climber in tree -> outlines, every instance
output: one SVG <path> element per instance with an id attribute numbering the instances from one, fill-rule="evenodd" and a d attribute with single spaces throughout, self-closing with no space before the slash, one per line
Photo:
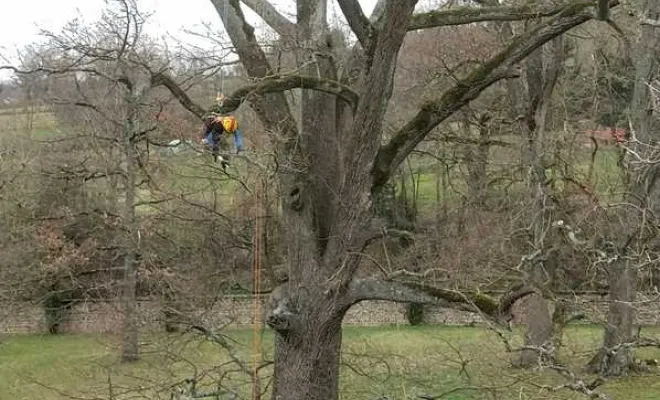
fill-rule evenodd
<path id="1" fill-rule="evenodd" d="M 222 169 L 224 170 L 229 163 L 218 153 L 222 147 L 223 152 L 227 153 L 227 144 L 223 137 L 226 132 L 223 123 L 222 119 L 218 114 L 210 113 L 203 117 L 203 128 L 201 134 L 202 138 L 202 142 L 206 144 L 210 147 L 215 160 L 221 162 Z"/>
<path id="2" fill-rule="evenodd" d="M 243 141 L 243 135 L 239 128 L 238 122 L 234 115 L 230 113 L 224 112 L 223 114 L 222 109 L 223 105 L 226 98 L 223 93 L 218 93 L 215 100 L 217 104 L 210 110 L 220 116 L 223 126 L 225 132 L 233 135 L 236 154 L 240 153 L 243 149 L 244 144 Z"/>
<path id="3" fill-rule="evenodd" d="M 236 154 L 240 153 L 243 149 L 243 135 L 239 128 L 237 119 L 229 113 L 223 113 L 222 108 L 225 98 L 222 93 L 218 93 L 216 97 L 216 105 L 213 106 L 210 113 L 204 116 L 204 128 L 202 134 L 202 141 L 206 143 L 211 147 L 215 160 L 220 161 L 224 171 L 228 164 L 228 142 L 225 140 L 227 135 L 233 135 Z M 219 149 L 222 149 L 225 157 L 219 155 Z"/>

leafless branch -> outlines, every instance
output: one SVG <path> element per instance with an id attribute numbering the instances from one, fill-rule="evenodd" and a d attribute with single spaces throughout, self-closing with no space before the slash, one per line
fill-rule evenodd
<path id="1" fill-rule="evenodd" d="M 510 310 L 515 301 L 535 292 L 533 288 L 524 286 L 518 286 L 509 291 L 499 299 L 495 299 L 485 294 L 476 292 L 462 292 L 438 288 L 416 283 L 406 283 L 393 281 L 372 279 L 356 279 L 349 286 L 349 299 L 351 305 L 366 300 L 384 300 L 398 302 L 409 302 L 440 305 L 448 307 L 452 306 L 474 312 L 478 311 L 487 316 L 498 319 L 510 313 Z"/>
<path id="2" fill-rule="evenodd" d="M 250 77 L 262 79 L 268 76 L 272 70 L 266 55 L 254 36 L 254 28 L 246 22 L 238 0 L 212 0 L 212 3 L 221 17 L 226 30 L 238 55 Z M 297 127 L 285 97 L 282 93 L 273 93 L 263 96 L 256 96 L 251 102 L 259 117 L 268 130 L 284 132 L 286 136 L 293 137 L 297 132 Z"/>
<path id="3" fill-rule="evenodd" d="M 156 87 L 161 85 L 166 87 L 179 102 L 185 108 L 201 119 L 206 110 L 194 102 L 182 88 L 170 77 L 166 74 L 161 72 L 156 72 L 152 73 L 151 82 L 152 86 Z"/>
<path id="4" fill-rule="evenodd" d="M 580 393 L 590 399 L 595 399 L 610 400 L 610 397 L 602 393 L 596 391 L 595 389 L 604 383 L 603 379 L 599 377 L 595 378 L 592 382 L 586 383 L 583 379 L 579 377 L 572 371 L 566 367 L 556 364 L 548 366 L 570 382 L 555 386 L 533 384 L 540 389 L 554 392 L 565 389 L 571 390 L 575 392 Z"/>
<path id="5" fill-rule="evenodd" d="M 444 26 L 461 25 L 479 22 L 494 21 L 517 21 L 542 18 L 554 16 L 564 12 L 570 7 L 576 7 L 583 8 L 592 6 L 594 2 L 581 2 L 577 3 L 569 2 L 565 2 L 559 5 L 547 6 L 530 5 L 514 6 L 462 7 L 445 10 L 439 10 L 415 14 L 411 17 L 408 30 L 415 30 Z"/>
<path id="6" fill-rule="evenodd" d="M 231 111 L 239 107 L 242 102 L 252 94 L 257 94 L 276 93 L 298 88 L 310 89 L 337 95 L 353 106 L 357 105 L 359 99 L 358 94 L 349 87 L 342 84 L 336 81 L 310 76 L 294 76 L 270 76 L 253 84 L 243 86 L 230 95 L 228 99 L 223 102 L 223 106 L 218 109 L 222 112 L 225 111 Z"/>
<path id="7" fill-rule="evenodd" d="M 250 95 L 261 95 L 269 93 L 277 93 L 297 88 L 311 89 L 337 95 L 352 105 L 356 105 L 358 101 L 358 95 L 352 89 L 336 81 L 329 80 L 310 76 L 272 76 L 259 81 L 256 83 L 243 86 L 230 95 L 217 110 L 219 112 L 228 112 L 237 109 Z M 176 97 L 183 106 L 197 116 L 201 118 L 206 110 L 192 101 L 185 91 L 171 78 L 163 73 L 154 73 L 152 76 L 152 85 L 156 86 L 163 85 Z"/>
<path id="8" fill-rule="evenodd" d="M 241 2 L 248 6 L 253 11 L 258 15 L 274 30 L 281 36 L 285 38 L 294 36 L 296 28 L 295 24 L 290 21 L 277 11 L 277 10 L 271 3 L 266 0 L 241 0 Z"/>
<path id="9" fill-rule="evenodd" d="M 539 25 L 520 36 L 501 52 L 483 64 L 449 90 L 443 94 L 439 100 L 427 102 L 415 116 L 399 130 L 389 142 L 380 149 L 372 171 L 373 184 L 372 188 L 376 191 L 386 183 L 391 173 L 426 136 L 435 127 L 459 109 L 474 99 L 487 88 L 496 82 L 517 75 L 512 69 L 514 65 L 523 59 L 537 48 L 567 31 L 587 21 L 593 19 L 594 15 L 586 10 L 591 5 L 580 4 L 566 7 L 562 12 L 547 22 Z"/>
<path id="10" fill-rule="evenodd" d="M 361 6 L 357 0 L 338 0 L 339 5 L 353 32 L 356 36 L 364 49 L 368 49 L 370 45 L 374 31 L 373 27 L 363 11 Z"/>

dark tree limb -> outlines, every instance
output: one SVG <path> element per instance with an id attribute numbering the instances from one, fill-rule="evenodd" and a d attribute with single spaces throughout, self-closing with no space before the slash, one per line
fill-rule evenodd
<path id="1" fill-rule="evenodd" d="M 295 24 L 290 21 L 277 11 L 277 10 L 271 3 L 266 0 L 241 0 L 241 2 L 247 6 L 261 18 L 274 30 L 282 37 L 290 37 L 295 35 L 296 29 Z"/>
<path id="2" fill-rule="evenodd" d="M 609 0 L 598 0 L 598 19 L 605 21 L 609 20 L 609 13 L 610 11 Z"/>
<path id="3" fill-rule="evenodd" d="M 355 279 L 349 286 L 349 299 L 350 305 L 369 300 L 376 300 L 398 302 L 411 302 L 423 304 L 432 304 L 436 305 L 449 306 L 451 301 L 438 296 L 434 296 L 421 290 L 411 284 L 403 283 L 392 281 L 372 279 Z"/>
<path id="4" fill-rule="evenodd" d="M 494 298 L 485 294 L 471 291 L 461 292 L 453 290 L 443 289 L 416 283 L 406 283 L 393 281 L 372 279 L 357 279 L 350 284 L 348 297 L 349 306 L 367 300 L 380 300 L 398 302 L 408 302 L 437 305 L 451 307 L 456 307 L 474 312 L 479 312 L 498 320 L 503 316 L 510 314 L 511 308 L 516 301 L 535 292 L 531 287 L 520 285 L 513 288 L 499 299 Z"/>
<path id="5" fill-rule="evenodd" d="M 582 2 L 578 3 L 564 3 L 560 5 L 546 6 L 533 6 L 529 5 L 519 6 L 497 6 L 475 7 L 463 7 L 444 10 L 439 10 L 413 14 L 410 20 L 408 28 L 410 30 L 424 29 L 442 26 L 462 25 L 479 22 L 494 21 L 519 21 L 554 16 L 566 10 L 568 5 L 588 7 L 593 5 L 593 2 Z M 601 0 L 607 4 L 607 0 Z"/>
<path id="6" fill-rule="evenodd" d="M 374 32 L 373 26 L 364 13 L 361 6 L 357 0 L 338 0 L 341 9 L 351 29 L 364 49 L 368 49 L 370 46 Z"/>
<path id="7" fill-rule="evenodd" d="M 201 119 L 206 111 L 205 109 L 193 101 L 183 89 L 170 77 L 164 73 L 158 72 L 152 73 L 151 80 L 152 87 L 165 86 L 178 101 L 182 106 Z"/>
<path id="8" fill-rule="evenodd" d="M 399 130 L 389 142 L 379 150 L 377 157 L 372 170 L 372 191 L 378 191 L 388 180 L 391 174 L 425 137 L 436 126 L 462 107 L 478 97 L 485 89 L 500 80 L 514 76 L 511 68 L 539 47 L 569 30 L 594 18 L 593 13 L 587 11 L 589 7 L 582 3 L 574 5 L 568 6 L 559 14 L 545 23 L 539 25 L 517 38 L 504 50 L 477 68 L 445 93 L 438 100 L 426 102 L 415 116 Z"/>
<path id="9" fill-rule="evenodd" d="M 235 110 L 249 95 L 281 92 L 297 88 L 310 89 L 336 95 L 344 100 L 354 107 L 357 105 L 360 96 L 349 87 L 344 85 L 339 82 L 328 79 L 320 78 L 312 76 L 302 76 L 292 75 L 290 76 L 270 76 L 254 84 L 246 85 L 238 89 L 230 95 L 218 109 L 222 112 Z"/>
<path id="10" fill-rule="evenodd" d="M 262 79 L 271 74 L 272 69 L 263 50 L 257 41 L 253 27 L 247 23 L 241 9 L 239 0 L 210 0 L 221 18 L 233 45 L 247 72 L 250 77 Z M 270 93 L 263 96 L 255 96 L 251 101 L 251 105 L 268 131 L 282 131 L 287 137 L 294 137 L 297 133 L 296 123 L 290 110 L 286 98 L 283 93 Z"/>
<path id="11" fill-rule="evenodd" d="M 359 99 L 357 94 L 350 88 L 336 81 L 309 76 L 293 76 L 271 76 L 252 84 L 245 85 L 235 91 L 225 99 L 222 106 L 214 109 L 219 112 L 228 112 L 236 110 L 250 95 L 261 95 L 269 93 L 277 93 L 297 88 L 302 88 L 316 90 L 337 95 L 353 106 L 356 105 Z M 152 85 L 155 86 L 163 85 L 170 91 L 185 108 L 197 116 L 201 118 L 207 110 L 192 101 L 185 91 L 171 78 L 163 73 L 154 73 L 152 76 Z"/>
<path id="12" fill-rule="evenodd" d="M 380 134 L 388 102 L 392 94 L 394 73 L 398 54 L 407 32 L 407 23 L 414 10 L 416 0 L 386 1 L 379 23 L 378 31 L 365 59 L 354 86 L 360 94 L 361 100 L 355 110 L 350 129 L 342 140 L 343 168 L 345 172 L 338 198 L 341 198 L 342 206 L 338 208 L 334 218 L 337 223 L 333 224 L 324 256 L 328 260 L 335 258 L 342 258 L 348 248 L 350 253 L 359 252 L 365 242 L 358 241 L 365 236 L 359 233 L 366 227 L 368 213 L 354 212 L 363 208 L 364 201 L 369 199 L 363 195 L 369 192 L 371 185 L 370 173 L 375 155 L 377 154 L 381 144 Z M 343 286 L 348 284 L 358 264 L 358 256 L 350 256 L 345 262 L 350 266 L 337 276 Z M 346 236 L 351 238 L 347 243 Z"/>

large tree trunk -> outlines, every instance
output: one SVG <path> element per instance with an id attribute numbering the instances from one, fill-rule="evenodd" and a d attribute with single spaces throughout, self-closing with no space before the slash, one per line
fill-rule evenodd
<path id="1" fill-rule="evenodd" d="M 527 139 L 528 143 L 525 164 L 529 171 L 528 181 L 533 205 L 532 226 L 532 240 L 535 249 L 540 249 L 544 254 L 552 244 L 546 243 L 551 217 L 548 205 L 549 197 L 544 161 L 544 136 L 547 116 L 553 92 L 563 60 L 563 40 L 558 38 L 530 55 L 525 64 L 529 106 L 525 113 L 527 125 Z M 530 367 L 554 358 L 552 342 L 552 317 L 549 311 L 549 300 L 546 296 L 536 295 L 531 300 L 527 331 L 525 335 L 525 345 L 528 349 L 522 352 L 521 357 L 517 364 L 522 367 Z M 530 260 L 528 277 L 537 287 L 544 287 L 543 293 L 549 293 L 548 269 L 544 261 Z M 547 50 L 548 60 L 544 60 L 543 50 Z"/>
<path id="2" fill-rule="evenodd" d="M 338 382 L 341 345 L 341 323 L 347 306 L 341 301 L 358 266 L 366 231 L 371 219 L 370 176 L 371 162 L 375 157 L 380 144 L 379 138 L 369 133 L 381 131 L 382 118 L 392 87 L 393 67 L 406 30 L 407 18 L 399 19 L 390 11 L 391 18 L 382 22 L 396 30 L 394 35 L 378 37 L 378 46 L 384 48 L 371 62 L 372 69 L 366 67 L 357 78 L 347 78 L 358 86 L 374 92 L 364 94 L 366 100 L 359 103 L 356 110 L 348 110 L 340 98 L 316 91 L 303 90 L 302 113 L 299 151 L 288 152 L 290 166 L 279 175 L 280 191 L 289 198 L 284 213 L 289 279 L 284 296 L 273 295 L 276 305 L 269 314 L 269 325 L 276 331 L 274 399 L 329 400 L 338 398 Z M 326 0 L 298 2 L 298 24 L 305 72 L 332 80 L 338 80 L 338 72 L 333 59 L 337 54 L 327 33 Z M 399 4 L 390 4 L 386 7 L 400 10 L 407 16 L 413 11 L 415 1 L 408 0 Z"/>
<path id="3" fill-rule="evenodd" d="M 590 371 L 605 376 L 615 376 L 624 375 L 630 370 L 635 368 L 634 355 L 632 346 L 621 345 L 633 342 L 634 334 L 635 310 L 633 304 L 635 300 L 636 290 L 637 269 L 628 261 L 624 259 L 613 261 L 608 270 L 609 296 L 609 307 L 603 344 L 598 354 L 590 361 L 589 366 Z"/>
<path id="4" fill-rule="evenodd" d="M 548 361 L 549 354 L 544 353 L 548 347 L 551 337 L 553 326 L 547 300 L 543 298 L 540 294 L 534 294 L 527 299 L 527 303 L 526 314 L 528 327 L 524 337 L 524 342 L 525 348 L 521 353 L 519 360 L 514 361 L 514 365 L 522 367 L 532 367 Z"/>
<path id="5" fill-rule="evenodd" d="M 123 363 L 135 361 L 139 358 L 138 339 L 137 306 L 136 302 L 138 237 L 135 208 L 136 193 L 137 153 L 133 140 L 133 136 L 138 128 L 137 124 L 138 112 L 139 94 L 132 92 L 128 98 L 129 106 L 126 131 L 123 138 L 123 150 L 125 159 L 124 182 L 124 191 L 125 195 L 123 217 L 124 238 L 123 242 L 124 258 L 124 274 L 121 292 L 121 298 L 123 318 L 122 335 L 123 334 L 121 359 Z"/>
<path id="6" fill-rule="evenodd" d="M 300 321 L 295 333 L 284 333 L 276 335 L 275 350 L 275 376 L 273 388 L 273 399 L 300 400 L 321 400 L 338 398 L 339 380 L 339 367 L 342 335 L 341 324 L 343 313 L 332 315 L 330 308 L 332 299 L 325 301 L 319 301 L 314 304 L 301 304 L 302 308 L 311 310 Z"/>
<path id="7" fill-rule="evenodd" d="M 622 375 L 635 368 L 633 348 L 631 344 L 634 340 L 633 327 L 635 320 L 635 311 L 633 307 L 637 288 L 637 264 L 634 260 L 639 256 L 649 237 L 643 226 L 648 225 L 655 225 L 656 221 L 645 221 L 649 214 L 658 214 L 657 200 L 659 193 L 655 185 L 658 175 L 657 166 L 644 161 L 634 154 L 627 154 L 625 172 L 628 189 L 628 206 L 623 212 L 625 216 L 624 223 L 613 242 L 618 244 L 617 259 L 608 265 L 609 297 L 609 308 L 602 349 L 589 363 L 590 370 L 606 375 Z M 632 126 L 638 143 L 629 144 L 640 157 L 647 158 L 656 151 L 659 141 L 653 125 L 652 96 L 648 86 L 656 75 L 657 61 L 660 43 L 660 3 L 656 0 L 647 0 L 644 4 L 644 11 L 640 22 L 641 34 L 637 48 L 635 86 L 630 109 Z M 650 232 L 652 238 L 657 232 Z"/>

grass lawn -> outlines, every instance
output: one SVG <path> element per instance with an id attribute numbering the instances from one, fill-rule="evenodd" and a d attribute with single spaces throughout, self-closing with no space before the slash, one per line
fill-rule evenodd
<path id="1" fill-rule="evenodd" d="M 608 202 L 619 201 L 623 189 L 620 170 L 618 163 L 619 154 L 617 148 L 609 146 L 599 149 L 592 161 L 592 149 L 576 149 L 575 160 L 571 163 L 570 177 L 580 183 L 584 184 L 597 194 L 601 201 Z M 461 170 L 453 168 L 449 174 L 446 188 L 438 185 L 440 166 L 427 159 L 425 164 L 417 160 L 414 178 L 407 171 L 406 184 L 409 201 L 412 202 L 413 187 L 417 188 L 417 204 L 422 213 L 431 213 L 438 205 L 438 190 L 440 190 L 440 201 L 456 206 L 462 204 L 464 196 L 468 195 L 466 176 L 466 166 Z M 489 195 L 493 196 L 514 194 L 525 190 L 521 182 L 511 182 L 510 170 L 517 168 L 516 162 L 501 155 L 495 154 L 491 156 L 491 164 L 489 168 L 489 180 L 498 177 L 502 180 L 492 184 L 489 188 Z M 560 171 L 554 171 L 549 168 L 546 172 L 549 177 L 554 177 L 559 180 L 556 184 L 557 189 L 564 187 Z M 400 178 L 394 180 L 398 193 L 401 189 Z"/>
<path id="2" fill-rule="evenodd" d="M 552 371 L 535 372 L 513 369 L 508 366 L 508 355 L 495 334 L 480 328 L 439 326 L 404 327 L 345 328 L 341 383 L 341 399 L 374 399 L 386 394 L 391 400 L 412 398 L 419 394 L 445 395 L 443 399 L 459 400 L 474 399 L 578 399 L 585 398 L 568 390 L 550 391 L 539 389 L 539 385 L 555 385 L 565 382 Z M 0 399 L 15 400 L 83 398 L 110 399 L 109 386 L 115 399 L 170 399 L 170 386 L 195 373 L 210 382 L 224 375 L 226 382 L 248 396 L 248 377 L 236 371 L 236 366 L 230 363 L 226 350 L 193 336 L 177 334 L 143 337 L 142 360 L 132 365 L 117 364 L 116 337 L 88 335 L 36 336 L 13 336 L 0 339 Z M 660 399 L 660 380 L 656 371 L 648 374 L 609 382 L 600 389 L 617 400 Z M 561 360 L 576 368 L 584 364 L 601 339 L 601 331 L 598 327 L 572 326 L 567 331 Z M 225 332 L 238 343 L 233 344 L 237 357 L 250 360 L 251 331 L 247 330 L 234 330 Z M 263 336 L 266 359 L 271 357 L 272 335 L 268 331 Z M 658 351 L 643 351 L 642 358 L 660 357 Z M 512 340 L 516 343 L 520 340 L 519 331 Z M 262 375 L 267 376 L 272 371 L 264 370 Z"/>
<path id="3" fill-rule="evenodd" d="M 17 135 L 34 139 L 45 139 L 52 135 L 56 130 L 56 125 L 55 116 L 50 112 L 44 112 L 38 109 L 34 114 L 24 113 L 13 113 L 6 111 L 0 114 L 0 136 Z M 28 135 L 29 127 L 32 131 Z"/>

